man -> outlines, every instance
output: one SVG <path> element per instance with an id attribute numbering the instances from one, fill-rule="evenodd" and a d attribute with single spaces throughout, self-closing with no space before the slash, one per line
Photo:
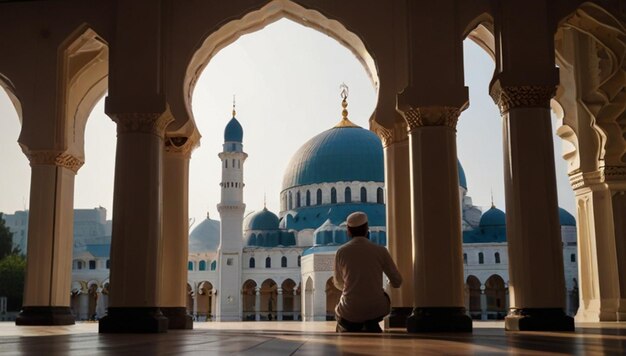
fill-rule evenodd
<path id="1" fill-rule="evenodd" d="M 400 273 L 386 248 L 370 242 L 368 238 L 368 222 L 367 215 L 362 212 L 354 212 L 347 217 L 347 229 L 350 240 L 336 252 L 333 283 L 342 293 L 339 303 L 335 309 L 337 321 L 337 332 L 351 331 L 382 332 L 378 323 L 390 312 L 390 303 L 389 296 L 383 291 L 383 272 L 388 276 L 392 287 L 396 288 L 400 287 L 402 280 Z"/>

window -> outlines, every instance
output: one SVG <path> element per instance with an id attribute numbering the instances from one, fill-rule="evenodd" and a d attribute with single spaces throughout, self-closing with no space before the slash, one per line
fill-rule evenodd
<path id="1" fill-rule="evenodd" d="M 345 190 L 344 199 L 346 203 L 351 203 L 351 191 L 350 187 L 346 187 Z"/>
<path id="2" fill-rule="evenodd" d="M 301 267 L 301 258 L 300 254 L 297 258 L 297 266 L 300 267 Z"/>
<path id="3" fill-rule="evenodd" d="M 292 194 L 290 191 L 288 194 L 288 209 L 291 210 L 293 205 L 292 204 Z"/>
<path id="4" fill-rule="evenodd" d="M 299 190 L 296 194 L 296 208 L 299 208 L 301 203 L 301 196 Z"/>
<path id="5" fill-rule="evenodd" d="M 367 191 L 365 187 L 361 187 L 360 192 L 360 200 L 362 203 L 366 203 L 367 201 Z"/>
<path id="6" fill-rule="evenodd" d="M 255 268 L 255 258 L 253 257 L 252 256 L 249 260 L 249 268 Z"/>
<path id="7" fill-rule="evenodd" d="M 240 162 L 241 164 L 240 160 L 237 160 L 238 168 L 241 168 L 241 165 Z"/>
<path id="8" fill-rule="evenodd" d="M 225 168 L 228 168 L 228 160 L 225 160 Z"/>
<path id="9" fill-rule="evenodd" d="M 232 266 L 233 264 L 233 258 L 227 258 L 226 264 L 229 266 Z"/>
<path id="10" fill-rule="evenodd" d="M 571 254 L 570 257 L 570 261 L 573 263 L 577 262 L 576 261 L 576 256 L 575 254 Z"/>
<path id="11" fill-rule="evenodd" d="M 467 253 L 463 253 L 463 261 L 466 266 L 467 264 Z"/>
<path id="12" fill-rule="evenodd" d="M 500 264 L 501 263 L 500 256 L 499 252 L 497 252 L 494 254 L 495 262 L 496 264 Z"/>
<path id="13" fill-rule="evenodd" d="M 335 188 L 333 187 L 331 190 L 331 204 L 336 204 L 337 202 L 337 192 Z"/>
<path id="14" fill-rule="evenodd" d="M 110 261 L 108 258 L 106 261 L 106 269 L 110 269 Z"/>
<path id="15" fill-rule="evenodd" d="M 484 264 L 484 255 L 481 251 L 478 255 L 479 260 L 479 264 Z"/>
<path id="16" fill-rule="evenodd" d="M 311 202 L 311 195 L 309 190 L 307 190 L 306 193 L 306 206 L 310 206 Z"/>
<path id="17" fill-rule="evenodd" d="M 383 189 L 379 187 L 377 190 L 377 203 L 380 204 L 384 204 L 384 194 Z"/>
<path id="18" fill-rule="evenodd" d="M 235 159 L 232 159 L 232 167 L 235 168 Z"/>
<path id="19" fill-rule="evenodd" d="M 201 271 L 205 271 L 206 269 L 206 261 L 203 260 L 199 262 L 199 270 Z"/>
<path id="20" fill-rule="evenodd" d="M 267 268 L 271 268 L 271 258 L 268 256 L 265 261 L 265 267 Z"/>
<path id="21" fill-rule="evenodd" d="M 94 260 L 90 260 L 89 263 L 89 269 L 91 270 L 95 270 L 96 268 L 96 261 Z"/>
<path id="22" fill-rule="evenodd" d="M 82 268 L 83 270 L 83 261 L 78 261 L 77 264 L 77 269 L 81 270 Z"/>
<path id="23" fill-rule="evenodd" d="M 321 205 L 322 203 L 322 190 L 320 189 L 318 189 L 316 195 L 317 195 L 316 199 L 316 203 L 317 205 Z"/>
<path id="24" fill-rule="evenodd" d="M 281 267 L 285 268 L 286 266 L 287 268 L 287 257 L 285 256 L 284 255 L 281 259 Z"/>
<path id="25" fill-rule="evenodd" d="M 216 261 L 213 261 L 211 264 L 211 271 L 215 271 L 216 269 Z"/>
<path id="26" fill-rule="evenodd" d="M 191 271 L 193 270 L 193 263 L 194 262 L 190 261 L 188 263 L 188 270 Z"/>

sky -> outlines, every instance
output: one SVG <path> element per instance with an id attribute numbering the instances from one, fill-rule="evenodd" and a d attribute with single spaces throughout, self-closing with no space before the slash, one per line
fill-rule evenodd
<path id="1" fill-rule="evenodd" d="M 365 128 L 376 105 L 376 92 L 364 68 L 352 52 L 330 37 L 283 18 L 259 31 L 244 36 L 215 55 L 202 74 L 193 94 L 193 113 L 202 138 L 200 147 L 193 152 L 190 164 L 189 201 L 189 216 L 197 224 L 209 214 L 213 219 L 218 218 L 217 207 L 220 197 L 221 164 L 217 155 L 222 149 L 224 127 L 231 118 L 232 98 L 235 93 L 237 117 L 244 129 L 243 148 L 249 155 L 244 167 L 244 197 L 247 212 L 262 209 L 265 198 L 269 209 L 278 214 L 282 178 L 291 157 L 302 144 L 315 135 L 334 126 L 341 118 L 340 83 L 349 85 L 348 111 L 351 121 Z M 495 205 L 504 211 L 504 192 L 501 121 L 499 111 L 488 94 L 488 85 L 493 73 L 494 63 L 488 55 L 470 40 L 464 42 L 465 81 L 470 90 L 470 107 L 461 114 L 457 128 L 458 155 L 467 176 L 468 192 L 475 204 L 486 209 L 490 207 L 492 194 Z M 105 207 L 111 219 L 116 139 L 115 124 L 104 113 L 104 107 L 102 99 L 95 107 L 88 121 L 86 131 L 85 163 L 76 176 L 75 187 L 75 208 Z M 5 92 L 0 90 L 0 165 L 4 169 L 0 175 L 0 212 L 10 213 L 28 208 L 30 175 L 30 167 L 17 142 L 20 129 L 19 119 Z M 554 135 L 556 171 L 560 206 L 573 213 L 575 204 L 572 190 L 567 179 L 566 162 L 562 159 L 561 139 Z M 552 117 L 553 132 L 560 123 Z"/>

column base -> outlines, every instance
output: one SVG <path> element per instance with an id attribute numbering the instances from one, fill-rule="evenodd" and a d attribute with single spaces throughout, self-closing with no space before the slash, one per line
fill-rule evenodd
<path id="1" fill-rule="evenodd" d="M 23 307 L 15 321 L 16 325 L 30 325 L 34 326 L 37 325 L 41 326 L 50 325 L 71 325 L 75 324 L 75 319 L 71 312 L 70 307 L 58 306 L 29 306 L 27 307 Z"/>
<path id="2" fill-rule="evenodd" d="M 413 311 L 413 307 L 392 307 L 391 312 L 388 316 L 384 318 L 384 323 L 385 329 L 394 328 L 406 328 L 407 324 L 407 320 Z"/>
<path id="3" fill-rule="evenodd" d="M 505 319 L 505 330 L 510 331 L 575 331 L 574 320 L 572 317 L 566 315 L 563 309 L 559 308 L 524 308 L 518 309 L 512 308 Z"/>
<path id="4" fill-rule="evenodd" d="M 184 307 L 159 307 L 162 313 L 168 320 L 168 329 L 193 329 L 193 323 L 192 316 L 187 313 L 187 309 Z"/>
<path id="5" fill-rule="evenodd" d="M 106 316 L 99 321 L 99 333 L 165 333 L 168 328 L 168 320 L 157 307 L 109 307 Z"/>
<path id="6" fill-rule="evenodd" d="M 415 308 L 407 320 L 407 331 L 410 333 L 433 332 L 472 332 L 472 321 L 470 317 L 466 315 L 464 307 L 422 307 Z"/>

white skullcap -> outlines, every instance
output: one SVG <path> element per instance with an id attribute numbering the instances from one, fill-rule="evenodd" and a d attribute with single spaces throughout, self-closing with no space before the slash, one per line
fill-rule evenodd
<path id="1" fill-rule="evenodd" d="M 349 227 L 355 227 L 363 225 L 367 223 L 368 219 L 367 215 L 363 212 L 358 211 L 360 212 L 355 212 L 349 215 L 346 220 L 348 228 Z"/>

